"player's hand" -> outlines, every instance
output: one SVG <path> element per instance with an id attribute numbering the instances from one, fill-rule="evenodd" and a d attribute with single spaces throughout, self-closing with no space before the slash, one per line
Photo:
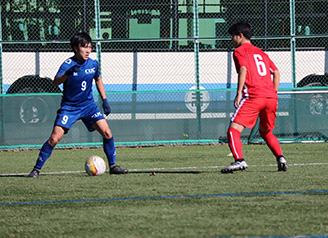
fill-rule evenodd
<path id="1" fill-rule="evenodd" d="M 66 75 L 68 76 L 73 74 L 75 72 L 80 72 L 81 70 L 80 71 L 80 66 L 76 65 L 73 66 L 66 71 L 65 74 Z"/>
<path id="2" fill-rule="evenodd" d="M 234 103 L 235 108 L 238 108 L 239 105 L 241 100 L 241 95 L 239 94 L 237 94 L 235 98 Z"/>
<path id="3" fill-rule="evenodd" d="M 111 112 L 111 110 L 109 105 L 107 99 L 103 99 L 103 107 L 104 113 L 107 117 Z"/>

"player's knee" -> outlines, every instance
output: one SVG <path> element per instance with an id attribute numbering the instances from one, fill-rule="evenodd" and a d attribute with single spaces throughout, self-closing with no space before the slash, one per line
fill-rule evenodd
<path id="1" fill-rule="evenodd" d="M 259 134 L 260 134 L 262 138 L 264 138 L 271 133 L 271 130 L 259 130 Z"/>
<path id="2" fill-rule="evenodd" d="M 51 146 L 55 147 L 59 142 L 60 141 L 50 140 L 48 141 Z"/>
<path id="3" fill-rule="evenodd" d="M 48 142 L 49 142 L 50 145 L 54 147 L 59 143 L 60 139 L 59 138 L 51 137 Z"/>
<path id="4" fill-rule="evenodd" d="M 105 131 L 104 130 L 103 137 L 106 139 L 111 139 L 112 138 L 112 134 L 110 130 L 109 129 Z"/>

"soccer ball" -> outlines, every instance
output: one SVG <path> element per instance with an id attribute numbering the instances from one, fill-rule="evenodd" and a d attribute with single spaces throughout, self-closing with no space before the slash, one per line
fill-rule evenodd
<path id="1" fill-rule="evenodd" d="M 98 156 L 92 156 L 88 158 L 85 163 L 85 171 L 86 171 L 88 175 L 93 176 L 99 176 L 105 173 L 106 169 L 106 163 L 103 158 L 102 158 Z"/>

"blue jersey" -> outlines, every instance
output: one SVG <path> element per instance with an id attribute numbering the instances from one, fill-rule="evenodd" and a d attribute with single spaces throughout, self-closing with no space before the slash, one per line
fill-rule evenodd
<path id="1" fill-rule="evenodd" d="M 77 61 L 75 57 L 71 57 L 64 62 L 60 67 L 55 77 L 63 75 L 66 71 L 76 65 L 79 66 L 79 72 L 74 72 L 70 75 L 68 77 L 64 83 L 62 101 L 62 105 L 81 106 L 88 104 L 91 101 L 93 101 L 92 86 L 93 80 L 98 78 L 100 76 L 99 69 L 99 65 L 97 61 L 90 58 L 81 64 Z"/>

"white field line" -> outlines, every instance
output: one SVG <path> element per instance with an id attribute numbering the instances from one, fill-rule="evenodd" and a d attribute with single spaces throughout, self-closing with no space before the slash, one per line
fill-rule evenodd
<path id="1" fill-rule="evenodd" d="M 186 167 L 166 168 L 154 168 L 134 169 L 129 169 L 130 172 L 134 172 L 151 171 L 151 172 L 156 171 L 163 171 L 182 170 L 186 170 L 205 169 L 216 169 L 224 167 L 225 166 L 208 166 L 204 167 Z M 47 175 L 56 174 L 68 174 L 85 173 L 85 171 L 60 171 L 58 172 L 42 172 L 42 174 L 49 174 Z M 289 168 L 291 166 L 304 166 L 323 165 L 328 165 L 328 163 L 302 163 L 298 164 L 288 164 Z M 7 174 L 0 174 L 0 177 L 21 176 L 27 175 L 30 173 L 11 173 Z M 270 164 L 266 165 L 248 165 L 248 167 L 273 167 L 278 166 L 275 164 Z"/>

